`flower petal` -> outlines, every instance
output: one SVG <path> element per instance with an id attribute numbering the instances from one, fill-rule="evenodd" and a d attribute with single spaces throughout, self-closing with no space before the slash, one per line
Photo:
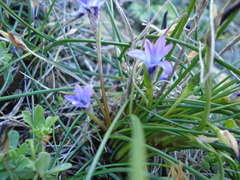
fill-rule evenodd
<path id="1" fill-rule="evenodd" d="M 155 72 L 156 66 L 150 66 L 149 68 L 148 66 L 148 71 L 150 75 L 153 74 L 154 70 Z"/>
<path id="2" fill-rule="evenodd" d="M 78 101 L 77 97 L 73 95 L 64 95 L 64 98 L 71 103 Z"/>
<path id="3" fill-rule="evenodd" d="M 166 76 L 162 75 L 161 75 L 158 81 L 166 80 L 168 78 Z"/>
<path id="4" fill-rule="evenodd" d="M 154 46 L 155 49 L 163 49 L 165 47 L 166 41 L 165 37 L 163 35 L 159 37 Z"/>
<path id="5" fill-rule="evenodd" d="M 162 67 L 165 73 L 168 74 L 169 77 L 172 73 L 173 69 L 173 68 L 170 62 L 166 61 L 160 61 L 158 65 L 158 66 Z"/>
<path id="6" fill-rule="evenodd" d="M 91 14 L 93 14 L 95 18 L 97 18 L 98 17 L 99 7 L 95 6 L 91 6 L 93 7 L 89 8 L 91 12 Z M 94 19 L 94 21 L 98 21 L 96 20 L 98 19 Z"/>
<path id="7" fill-rule="evenodd" d="M 75 93 L 75 96 L 80 100 L 83 96 L 84 98 L 84 92 L 82 88 L 83 87 L 81 87 L 77 84 L 75 84 L 74 95 Z"/>
<path id="8" fill-rule="evenodd" d="M 89 102 L 81 101 L 75 101 L 77 102 L 73 102 L 72 104 L 77 107 L 84 108 L 89 108 L 90 104 L 90 100 Z"/>
<path id="9" fill-rule="evenodd" d="M 88 5 L 88 1 L 90 0 L 78 0 L 78 2 L 80 5 L 84 5 L 87 6 Z"/>
<path id="10" fill-rule="evenodd" d="M 89 11 L 86 5 L 87 4 L 81 3 L 79 0 L 79 6 L 78 13 L 81 14 L 88 13 Z"/>
<path id="11" fill-rule="evenodd" d="M 164 36 L 160 36 L 154 46 L 155 57 L 159 59 L 157 60 L 161 60 L 164 56 L 163 53 L 164 47 L 165 49 L 166 40 Z"/>
<path id="12" fill-rule="evenodd" d="M 166 46 L 163 51 L 163 55 L 166 56 L 171 50 L 173 46 L 174 45 L 170 44 Z"/>
<path id="13" fill-rule="evenodd" d="M 91 97 L 93 93 L 92 87 L 93 89 L 93 85 L 87 85 L 83 88 L 77 84 L 75 84 L 74 95 L 65 95 L 64 98 L 72 104 L 77 107 L 86 108 L 87 108 L 91 105 L 90 104 Z"/>
<path id="14" fill-rule="evenodd" d="M 154 52 L 156 53 L 156 57 L 158 60 L 158 61 L 164 58 L 164 56 L 166 56 L 172 48 L 172 44 L 170 44 L 166 46 L 165 47 L 166 41 L 166 40 L 164 36 L 161 36 L 157 41 L 154 46 Z"/>
<path id="15" fill-rule="evenodd" d="M 90 102 L 82 106 L 82 108 L 89 108 L 90 104 Z"/>
<path id="16" fill-rule="evenodd" d="M 145 63 L 146 56 L 144 51 L 140 50 L 132 50 L 127 53 L 127 54 L 132 57 L 135 58 L 143 60 Z"/>
<path id="17" fill-rule="evenodd" d="M 93 94 L 93 85 L 88 85 L 90 84 L 86 85 L 83 89 L 84 93 L 84 95 L 90 99 L 90 98 Z"/>
<path id="18" fill-rule="evenodd" d="M 96 4 L 98 7 L 99 8 L 107 1 L 105 0 L 97 0 Z"/>
<path id="19" fill-rule="evenodd" d="M 145 41 L 145 52 L 146 56 L 145 63 L 148 64 L 154 64 L 157 62 L 154 62 L 155 58 L 153 52 L 154 54 L 153 50 L 153 46 L 151 42 L 147 39 Z"/>

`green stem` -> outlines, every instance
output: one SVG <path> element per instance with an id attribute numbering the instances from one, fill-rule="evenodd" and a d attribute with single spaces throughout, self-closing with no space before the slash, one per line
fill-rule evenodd
<path id="1" fill-rule="evenodd" d="M 153 100 L 153 83 L 151 79 L 151 77 L 148 71 L 146 66 L 144 64 L 143 68 L 144 72 L 144 84 L 146 88 L 146 95 L 148 99 L 147 109 L 148 107 L 148 109 L 151 108 Z"/>
<path id="2" fill-rule="evenodd" d="M 211 10 L 213 9 L 213 3 L 211 0 L 210 5 L 210 29 L 208 33 L 207 32 L 206 43 L 206 52 L 205 65 L 204 72 L 205 86 L 206 98 L 204 110 L 202 115 L 202 119 L 199 126 L 198 125 L 197 130 L 201 130 L 200 131 L 204 128 L 207 121 L 208 121 L 211 110 L 211 105 L 212 87 L 212 78 L 211 69 L 213 62 L 214 58 L 215 40 L 215 35 L 214 28 L 213 15 Z"/>
<path id="3" fill-rule="evenodd" d="M 177 100 L 166 113 L 165 115 L 164 113 L 164 117 L 168 116 L 179 104 L 183 99 L 187 97 L 190 92 L 192 92 L 192 91 L 195 87 L 196 86 L 199 84 L 200 73 L 198 73 L 192 77 L 189 82 L 187 86 L 183 92 Z"/>
<path id="4" fill-rule="evenodd" d="M 169 108 L 171 109 L 167 109 L 169 110 L 162 116 L 165 117 L 166 117 L 173 112 L 173 111 L 186 96 L 187 98 L 188 93 L 190 92 L 189 88 L 186 88 L 177 100 L 178 101 L 174 101 L 176 102 Z"/>
<path id="5" fill-rule="evenodd" d="M 67 43 L 81 42 L 96 43 L 96 40 L 90 39 L 61 39 L 63 40 L 59 40 L 54 42 L 49 46 L 47 46 L 44 50 L 45 52 L 50 50 L 52 48 L 58 45 L 61 45 Z M 128 49 L 131 45 L 128 43 L 123 43 L 111 41 L 101 41 L 101 44 L 112 45 L 119 46 L 128 47 Z"/>
<path id="6" fill-rule="evenodd" d="M 117 37 L 118 41 L 121 42 L 122 41 L 121 36 L 119 32 L 118 28 L 116 24 L 113 15 L 114 17 L 114 10 L 113 12 L 111 11 L 109 6 L 107 2 L 106 5 L 109 17 L 112 25 Z"/>

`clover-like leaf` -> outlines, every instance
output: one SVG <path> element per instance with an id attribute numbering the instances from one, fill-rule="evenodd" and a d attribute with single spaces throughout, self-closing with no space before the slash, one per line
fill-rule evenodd
<path id="1" fill-rule="evenodd" d="M 30 112 L 26 110 L 21 112 L 23 113 L 22 114 L 24 122 L 28 124 L 32 129 L 33 127 L 33 126 Z"/>
<path id="2" fill-rule="evenodd" d="M 47 171 L 51 160 L 50 154 L 46 152 L 40 152 L 38 155 L 38 157 L 35 164 L 36 165 L 36 169 L 40 176 L 43 177 Z"/>
<path id="3" fill-rule="evenodd" d="M 58 116 L 50 117 L 52 116 L 48 117 L 47 118 L 45 123 L 45 127 L 50 128 L 54 125 L 59 118 Z"/>
<path id="4" fill-rule="evenodd" d="M 34 128 L 40 128 L 44 126 L 45 124 L 44 110 L 42 106 L 38 105 L 37 105 L 34 111 L 33 124 Z"/>

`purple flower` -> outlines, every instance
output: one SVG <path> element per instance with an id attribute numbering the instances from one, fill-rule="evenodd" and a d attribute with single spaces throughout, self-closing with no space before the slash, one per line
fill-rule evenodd
<path id="1" fill-rule="evenodd" d="M 148 71 L 150 75 L 155 71 L 157 65 L 163 68 L 165 74 L 169 75 L 169 77 L 172 73 L 172 69 L 173 70 L 172 66 L 169 62 L 164 60 L 164 58 L 169 52 L 172 48 L 172 44 L 170 44 L 166 46 L 166 40 L 164 36 L 160 36 L 154 46 L 149 40 L 146 40 L 145 43 L 145 51 L 141 50 L 132 50 L 127 53 L 130 57 L 141 59 L 145 64 L 148 69 Z"/>
<path id="2" fill-rule="evenodd" d="M 98 18 L 98 12 L 99 10 L 106 0 L 78 0 L 79 6 L 79 12 L 81 15 L 86 13 L 91 14 L 95 16 L 95 18 Z"/>
<path id="3" fill-rule="evenodd" d="M 93 86 L 91 85 L 87 85 L 83 88 L 81 87 L 77 84 L 76 83 L 74 91 L 74 95 L 65 95 L 64 98 L 75 106 L 77 107 L 84 108 L 89 108 L 90 104 L 90 99 L 93 93 Z"/>

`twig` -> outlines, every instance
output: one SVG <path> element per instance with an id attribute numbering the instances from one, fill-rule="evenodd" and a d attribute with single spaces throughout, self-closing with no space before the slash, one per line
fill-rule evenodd
<path id="1" fill-rule="evenodd" d="M 219 52 L 218 54 L 221 55 L 225 53 L 227 51 L 231 49 L 233 45 L 237 43 L 240 39 L 240 35 L 239 35 L 236 37 L 229 43 L 220 51 Z"/>

